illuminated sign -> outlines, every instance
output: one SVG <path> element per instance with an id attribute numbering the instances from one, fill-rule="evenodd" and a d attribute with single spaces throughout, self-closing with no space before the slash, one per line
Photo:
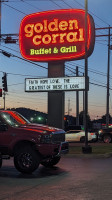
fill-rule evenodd
<path id="1" fill-rule="evenodd" d="M 40 92 L 44 91 L 42 92 L 53 91 L 63 91 L 63 90 L 67 91 L 84 90 L 85 90 L 85 77 L 58 77 L 56 78 L 43 78 L 39 79 L 35 78 L 32 79 L 28 78 L 25 79 L 25 91 L 28 92 Z"/>
<path id="2" fill-rule="evenodd" d="M 19 39 L 20 51 L 23 57 L 29 60 L 35 61 L 39 61 L 44 62 L 44 61 L 67 60 L 82 59 L 85 55 L 85 12 L 84 10 L 74 9 L 66 9 L 62 10 L 55 10 L 36 13 L 25 16 L 22 21 L 20 26 Z M 87 22 L 88 29 L 87 44 L 88 56 L 90 56 L 94 48 L 95 32 L 95 28 L 93 18 L 88 13 Z"/>

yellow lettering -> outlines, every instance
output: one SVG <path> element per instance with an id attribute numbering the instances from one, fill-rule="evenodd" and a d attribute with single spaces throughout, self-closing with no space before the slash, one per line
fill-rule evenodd
<path id="1" fill-rule="evenodd" d="M 25 33 L 26 33 L 25 36 L 28 37 L 32 37 L 34 33 L 33 34 L 33 30 L 34 24 L 27 24 L 24 29 Z"/>
<path id="2" fill-rule="evenodd" d="M 47 34 L 43 36 L 42 41 L 44 44 L 49 44 L 51 41 L 51 36 L 48 34 Z"/>
<path id="3" fill-rule="evenodd" d="M 66 30 L 67 30 L 68 24 L 68 22 L 66 21 L 61 21 L 59 24 L 59 29 L 63 31 Z"/>
<path id="4" fill-rule="evenodd" d="M 46 48 L 41 48 L 36 50 L 34 49 L 30 49 L 30 55 L 36 55 L 47 54 L 51 54 L 51 48 L 45 49 Z"/>
<path id="5" fill-rule="evenodd" d="M 71 32 L 67 34 L 67 41 L 70 42 L 74 42 L 78 41 L 77 37 L 76 39 L 77 33 L 78 32 Z"/>
<path id="6" fill-rule="evenodd" d="M 59 37 L 59 34 L 52 34 L 52 43 L 57 43 L 57 39 L 56 41 L 57 37 Z"/>
<path id="7" fill-rule="evenodd" d="M 64 37 L 68 34 L 64 33 L 61 33 L 60 36 L 60 43 L 64 43 L 65 42 Z"/>
<path id="8" fill-rule="evenodd" d="M 43 28 L 43 25 L 41 23 L 37 23 L 34 27 L 35 32 L 38 33 L 42 32 Z"/>
<path id="9" fill-rule="evenodd" d="M 54 19 L 54 21 L 49 23 L 48 27 L 50 31 L 54 32 L 52 31 L 58 31 L 58 19 Z"/>
<path id="10" fill-rule="evenodd" d="M 42 21 L 44 22 L 44 27 L 43 32 L 48 32 L 47 24 L 48 26 L 47 22 L 49 21 L 47 20 Z"/>
<path id="11" fill-rule="evenodd" d="M 69 20 L 69 30 L 70 30 L 78 29 L 78 21 L 74 19 L 75 20 Z"/>
<path id="12" fill-rule="evenodd" d="M 67 52 L 72 53 L 70 52 L 74 53 L 72 52 L 77 52 L 77 50 L 76 46 L 70 46 L 68 47 L 61 47 L 60 50 L 61 53 L 69 53 Z"/>
<path id="13" fill-rule="evenodd" d="M 38 42 L 37 39 L 42 39 L 41 38 L 41 35 L 37 35 L 33 37 L 33 42 L 36 46 L 37 45 L 41 44 L 41 41 L 39 40 Z"/>
<path id="14" fill-rule="evenodd" d="M 34 55 L 34 49 L 30 49 L 30 55 Z"/>
<path id="15" fill-rule="evenodd" d="M 80 34 L 79 35 L 79 41 L 84 41 L 84 32 L 82 28 L 80 29 L 79 30 Z"/>

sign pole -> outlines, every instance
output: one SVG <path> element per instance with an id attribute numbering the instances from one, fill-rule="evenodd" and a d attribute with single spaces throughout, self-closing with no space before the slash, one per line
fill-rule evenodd
<path id="1" fill-rule="evenodd" d="M 64 91 L 55 91 L 53 92 L 48 92 L 48 125 L 51 126 L 64 129 L 64 99 L 65 98 L 64 95 Z M 53 63 L 49 62 L 48 65 L 48 78 L 52 77 L 56 78 L 54 77 L 64 77 L 65 75 L 65 67 L 64 62 L 54 62 L 56 63 L 52 62 Z"/>

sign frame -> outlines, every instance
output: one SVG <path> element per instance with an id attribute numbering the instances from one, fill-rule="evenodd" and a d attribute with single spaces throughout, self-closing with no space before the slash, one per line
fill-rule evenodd
<path id="1" fill-rule="evenodd" d="M 46 62 L 64 60 L 62 61 L 69 60 L 74 60 L 83 59 L 85 56 L 85 27 L 84 23 L 85 21 L 85 10 L 79 9 L 63 9 L 59 10 L 53 10 L 35 13 L 25 16 L 21 22 L 20 26 L 19 37 L 19 43 L 21 55 L 26 59 L 28 60 L 40 62 Z M 87 22 L 88 28 L 87 54 L 89 57 L 92 53 L 94 48 L 95 38 L 95 28 L 94 21 L 91 15 L 89 13 L 87 18 L 88 18 Z"/>
<path id="2" fill-rule="evenodd" d="M 26 78 L 25 81 L 25 92 L 48 92 L 71 91 L 85 91 L 85 77 L 83 76 L 76 76 L 78 77 L 74 76 L 76 77 L 64 77 L 48 78 Z M 89 76 L 88 79 L 88 86 L 87 90 L 89 90 Z M 30 82 L 28 86 L 28 81 Z M 29 86 L 29 90 L 28 88 Z"/>

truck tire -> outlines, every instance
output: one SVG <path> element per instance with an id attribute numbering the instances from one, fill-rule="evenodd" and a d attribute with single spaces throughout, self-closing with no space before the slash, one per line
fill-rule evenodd
<path id="1" fill-rule="evenodd" d="M 14 164 L 16 169 L 22 173 L 29 174 L 30 174 L 35 171 L 38 167 L 40 163 L 40 158 L 37 152 L 35 150 L 34 151 L 30 145 L 26 145 L 26 146 L 23 147 L 23 146 L 15 152 L 14 157 Z"/>
<path id="2" fill-rule="evenodd" d="M 41 164 L 46 167 L 52 167 L 57 164 L 60 160 L 61 157 L 60 156 L 56 156 L 54 157 L 49 159 L 45 161 L 42 161 Z"/>

